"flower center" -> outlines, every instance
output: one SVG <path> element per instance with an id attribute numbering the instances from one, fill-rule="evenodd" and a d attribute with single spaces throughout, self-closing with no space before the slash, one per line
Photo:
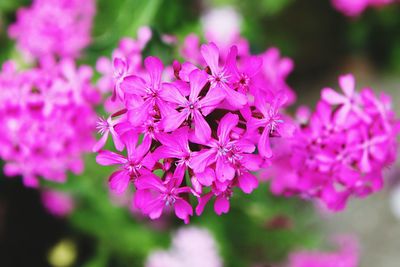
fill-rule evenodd
<path id="1" fill-rule="evenodd" d="M 174 192 L 169 192 L 165 194 L 163 198 L 164 201 L 166 206 L 173 206 L 176 201 L 176 196 L 172 193 Z"/>
<path id="2" fill-rule="evenodd" d="M 140 176 L 140 170 L 142 167 L 142 165 L 141 164 L 137 164 L 134 162 L 129 162 L 125 165 L 125 169 L 129 172 L 130 176 L 134 176 L 136 177 Z"/>

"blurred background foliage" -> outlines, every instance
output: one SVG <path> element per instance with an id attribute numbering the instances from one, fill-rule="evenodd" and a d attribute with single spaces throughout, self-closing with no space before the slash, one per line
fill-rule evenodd
<path id="1" fill-rule="evenodd" d="M 361 18 L 350 19 L 335 11 L 328 0 L 255 0 L 251 1 L 229 0 L 207 0 L 203 1 L 167 0 L 98 0 L 96 16 L 93 31 L 93 42 L 79 62 L 94 65 L 98 56 L 109 56 L 121 37 L 127 36 L 134 37 L 139 26 L 150 25 L 155 35 L 145 52 L 146 55 L 157 55 L 168 63 L 178 56 L 175 49 L 161 42 L 161 33 L 174 34 L 181 42 L 185 35 L 192 32 L 202 34 L 200 16 L 210 8 L 228 5 L 234 6 L 243 16 L 243 36 L 249 39 L 252 51 L 256 53 L 264 51 L 268 46 L 275 46 L 281 49 L 283 55 L 292 57 L 296 65 L 294 73 L 290 77 L 290 83 L 298 93 L 301 103 L 320 80 L 336 76 L 339 72 L 356 65 L 382 75 L 394 75 L 400 71 L 400 8 L 396 5 L 378 10 L 367 10 Z M 55 219 L 46 214 L 40 206 L 38 192 L 23 188 L 19 180 L 0 179 L 0 214 L 5 221 L 0 226 L 0 258 L 17 264 L 8 266 L 25 266 L 30 262 L 39 262 L 37 266 L 49 266 L 49 261 L 44 259 L 57 242 L 64 242 L 59 247 L 78 253 L 71 266 L 99 267 L 104 266 L 141 266 L 149 252 L 156 248 L 169 247 L 171 231 L 183 225 L 173 217 L 168 217 L 159 222 L 152 222 L 137 215 L 124 206 L 119 206 L 111 201 L 106 184 L 108 174 L 112 171 L 96 165 L 93 156 L 88 156 L 85 174 L 78 177 L 70 176 L 66 184 L 43 183 L 43 187 L 50 187 L 71 193 L 77 202 L 77 208 L 68 219 Z M 311 206 L 298 200 L 274 197 L 269 194 L 267 186 L 263 184 L 251 196 L 235 191 L 230 213 L 220 217 L 214 214 L 210 204 L 202 216 L 193 218 L 191 223 L 210 229 L 217 239 L 226 266 L 247 266 L 282 261 L 293 248 L 303 247 L 310 248 L 324 244 L 325 238 Z M 20 6 L 29 5 L 29 0 L 0 0 L 0 62 L 18 56 L 12 42 L 7 37 L 7 26 L 15 20 L 15 12 Z M 27 257 L 14 258 L 20 252 Z"/>

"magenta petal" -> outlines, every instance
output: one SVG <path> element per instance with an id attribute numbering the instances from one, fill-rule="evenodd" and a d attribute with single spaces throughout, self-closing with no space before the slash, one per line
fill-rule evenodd
<path id="1" fill-rule="evenodd" d="M 191 91 L 189 98 L 192 102 L 193 101 L 197 100 L 199 94 L 202 89 L 206 84 L 208 80 L 208 75 L 206 72 L 199 70 L 195 70 L 189 75 Z"/>
<path id="2" fill-rule="evenodd" d="M 243 157 L 241 161 L 241 163 L 247 170 L 252 171 L 258 171 L 263 161 L 260 155 L 254 154 L 245 154 L 247 155 L 243 155 Z"/>
<path id="3" fill-rule="evenodd" d="M 340 125 L 346 122 L 346 121 L 351 110 L 351 106 L 346 104 L 339 109 L 335 115 L 336 122 Z"/>
<path id="4" fill-rule="evenodd" d="M 206 96 L 199 101 L 199 103 L 201 106 L 201 110 L 203 115 L 206 116 L 214 110 L 225 98 L 225 94 L 220 88 L 216 87 L 209 91 Z"/>
<path id="5" fill-rule="evenodd" d="M 343 75 L 339 77 L 339 84 L 343 91 L 347 97 L 351 98 L 353 95 L 355 87 L 355 79 L 353 75 L 351 74 L 346 74 L 348 75 Z"/>
<path id="6" fill-rule="evenodd" d="M 167 189 L 166 188 L 160 178 L 151 173 L 152 174 L 147 175 L 143 175 L 136 180 L 135 183 L 135 187 L 139 190 L 154 190 L 159 192 L 163 192 Z"/>
<path id="7" fill-rule="evenodd" d="M 194 152 L 192 156 L 191 165 L 191 166 L 196 173 L 199 173 L 204 172 L 206 167 L 210 164 L 216 161 L 215 160 L 216 151 L 212 149 L 205 149 L 198 152 Z"/>
<path id="8" fill-rule="evenodd" d="M 198 68 L 193 64 L 188 62 L 184 62 L 181 67 L 181 69 L 179 73 L 180 78 L 184 81 L 189 82 L 190 80 L 189 76 L 194 70 L 198 70 Z"/>
<path id="9" fill-rule="evenodd" d="M 281 136 L 282 137 L 287 138 L 292 137 L 296 129 L 296 127 L 295 125 L 290 123 L 286 121 L 280 125 L 279 128 L 279 132 Z"/>
<path id="10" fill-rule="evenodd" d="M 170 83 L 163 83 L 162 86 L 163 89 L 160 92 L 160 97 L 165 101 L 173 103 L 177 105 L 182 105 L 187 102 L 187 100 L 181 93 L 178 89 L 177 87 Z"/>
<path id="11" fill-rule="evenodd" d="M 196 137 L 202 142 L 204 143 L 208 141 L 211 137 L 211 131 L 210 127 L 200 112 L 197 111 L 193 113 L 195 114 L 194 115 L 195 133 Z"/>
<path id="12" fill-rule="evenodd" d="M 151 81 L 151 85 L 158 88 L 161 82 L 161 77 L 163 69 L 163 64 L 160 59 L 159 59 L 156 57 L 150 56 L 146 58 L 144 62 L 145 67 L 148 72 L 150 76 Z"/>
<path id="13" fill-rule="evenodd" d="M 263 62 L 262 58 L 259 56 L 248 56 L 243 59 L 243 65 L 244 71 L 248 76 L 252 77 L 256 75 L 260 70 L 262 66 Z"/>
<path id="14" fill-rule="evenodd" d="M 153 109 L 152 101 L 146 100 L 141 106 L 131 109 L 128 110 L 128 119 L 130 123 L 134 126 L 139 126 L 147 119 L 149 115 L 149 111 Z"/>
<path id="15" fill-rule="evenodd" d="M 149 202 L 149 206 L 146 209 L 145 213 L 149 215 L 149 217 L 153 220 L 158 219 L 161 215 L 163 211 L 165 204 L 159 199 L 157 199 L 150 203 Z"/>
<path id="16" fill-rule="evenodd" d="M 123 194 L 126 190 L 129 184 L 130 178 L 126 171 L 115 171 L 110 177 L 108 182 L 110 190 L 114 193 L 118 195 Z"/>
<path id="17" fill-rule="evenodd" d="M 336 105 L 344 103 L 347 101 L 347 98 L 342 95 L 341 95 L 332 89 L 330 88 L 324 88 L 321 93 L 321 98 L 328 103 L 334 105 Z"/>
<path id="18" fill-rule="evenodd" d="M 148 202 L 152 201 L 153 197 L 151 192 L 147 190 L 137 190 L 134 195 L 133 202 L 134 206 L 142 211 L 145 206 L 146 206 Z"/>
<path id="19" fill-rule="evenodd" d="M 145 81 L 141 78 L 137 76 L 133 75 L 125 77 L 120 86 L 121 88 L 125 93 L 137 95 L 145 95 L 146 93 L 146 85 Z"/>
<path id="20" fill-rule="evenodd" d="M 245 172 L 238 178 L 239 186 L 242 190 L 243 192 L 248 194 L 252 192 L 254 189 L 258 187 L 258 179 L 252 174 L 248 172 Z"/>
<path id="21" fill-rule="evenodd" d="M 205 61 L 210 68 L 213 74 L 217 73 L 219 70 L 219 52 L 218 47 L 213 43 L 207 44 L 209 45 L 203 44 L 201 47 L 201 53 Z"/>
<path id="22" fill-rule="evenodd" d="M 122 151 L 125 145 L 124 144 L 120 138 L 118 133 L 115 131 L 113 127 L 111 129 L 110 127 L 110 132 L 112 136 L 113 141 L 115 146 L 118 151 Z"/>
<path id="23" fill-rule="evenodd" d="M 161 122 L 162 126 L 163 127 L 165 132 L 170 132 L 175 130 L 180 127 L 185 120 L 188 116 L 190 114 L 186 111 L 188 110 L 182 110 L 181 112 L 175 111 L 172 112 L 165 117 L 164 118 Z"/>
<path id="24" fill-rule="evenodd" d="M 137 133 L 133 131 L 126 131 L 121 138 L 126 146 L 128 159 L 130 160 L 134 159 L 137 153 L 136 152 L 136 146 L 139 138 L 138 133 Z"/>
<path id="25" fill-rule="evenodd" d="M 168 158 L 180 158 L 182 155 L 183 154 L 180 148 L 178 147 L 172 146 L 168 146 L 164 145 L 159 147 L 153 152 L 153 156 L 157 161 L 161 159 Z"/>
<path id="26" fill-rule="evenodd" d="M 221 215 L 222 213 L 226 213 L 229 211 L 230 205 L 229 201 L 226 197 L 222 196 L 217 196 L 214 205 L 214 209 L 216 213 L 216 214 Z"/>
<path id="27" fill-rule="evenodd" d="M 267 128 L 265 128 L 259 140 L 258 144 L 258 148 L 260 155 L 267 158 L 271 158 L 272 156 L 272 150 L 270 146 L 269 133 L 269 132 Z"/>
<path id="28" fill-rule="evenodd" d="M 128 160 L 122 156 L 116 153 L 108 151 L 100 151 L 96 158 L 96 162 L 101 165 L 105 166 L 119 164 L 123 164 Z"/>
<path id="29" fill-rule="evenodd" d="M 125 61 L 119 58 L 114 58 L 113 62 L 114 74 L 117 77 L 122 77 L 125 72 L 127 67 Z"/>
<path id="30" fill-rule="evenodd" d="M 369 159 L 368 151 L 366 150 L 364 150 L 362 154 L 361 161 L 360 159 L 360 164 L 361 170 L 365 173 L 367 173 L 371 171 L 371 167 Z"/>
<path id="31" fill-rule="evenodd" d="M 192 216 L 193 214 L 193 209 L 191 205 L 182 199 L 181 198 L 177 198 L 174 204 L 175 212 L 176 216 L 181 219 L 184 220 L 185 224 L 189 223 L 189 216 Z"/>
<path id="32" fill-rule="evenodd" d="M 238 115 L 230 113 L 227 113 L 221 120 L 218 127 L 217 132 L 220 141 L 224 142 L 230 139 L 230 137 L 229 136 L 234 127 L 238 124 L 239 120 L 239 119 Z"/>
<path id="33" fill-rule="evenodd" d="M 109 131 L 106 131 L 102 137 L 97 141 L 92 150 L 94 152 L 98 152 L 105 144 L 107 140 L 109 133 Z"/>
<path id="34" fill-rule="evenodd" d="M 199 202 L 196 208 L 196 213 L 199 217 L 201 215 L 204 210 L 205 206 L 209 201 L 213 195 L 212 192 L 210 192 L 205 195 L 199 198 Z"/>
<path id="35" fill-rule="evenodd" d="M 152 139 L 149 135 L 145 135 L 143 139 L 141 144 L 137 147 L 136 152 L 135 158 L 141 159 L 142 158 L 149 152 L 151 146 L 152 140 Z"/>
<path id="36" fill-rule="evenodd" d="M 247 104 L 247 99 L 246 95 L 243 94 L 236 91 L 225 85 L 223 85 L 224 92 L 226 96 L 225 98 L 229 103 L 230 104 L 236 108 L 241 108 L 245 105 Z"/>
<path id="37" fill-rule="evenodd" d="M 231 166 L 229 162 L 227 162 L 225 158 L 218 157 L 216 164 L 216 176 L 220 182 L 230 181 L 233 180 L 233 179 L 235 175 L 235 169 Z"/>
<path id="38" fill-rule="evenodd" d="M 211 185 L 215 180 L 215 174 L 213 170 L 214 169 L 208 168 L 203 172 L 194 174 L 196 175 L 195 176 L 200 183 L 201 184 L 204 186 L 211 186 Z"/>

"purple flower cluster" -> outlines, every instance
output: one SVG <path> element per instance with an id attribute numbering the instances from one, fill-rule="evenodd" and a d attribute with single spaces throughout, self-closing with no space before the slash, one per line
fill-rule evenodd
<path id="1" fill-rule="evenodd" d="M 364 197 L 380 189 L 383 185 L 383 170 L 396 160 L 397 136 L 399 132 L 399 123 L 392 108 L 390 97 L 383 93 L 376 95 L 370 88 L 364 88 L 359 93 L 355 91 L 355 78 L 351 75 L 340 76 L 339 81 L 343 94 L 337 92 L 330 88 L 323 89 L 321 99 L 312 115 L 307 109 L 301 108 L 297 114 L 299 125 L 294 138 L 282 145 L 281 153 L 273 159 L 272 167 L 266 172 L 273 175 L 271 186 L 272 192 L 286 196 L 299 195 L 305 198 L 316 198 L 322 200 L 329 209 L 336 210 L 343 209 L 349 196 Z"/>
<path id="2" fill-rule="evenodd" d="M 337 251 L 326 252 L 314 251 L 298 251 L 292 252 L 289 257 L 289 261 L 286 267 L 350 267 L 355 267 L 359 265 L 359 252 L 358 243 L 353 237 L 349 236 L 338 236 L 333 240 L 335 245 L 337 245 Z"/>
<path id="3" fill-rule="evenodd" d="M 102 165 L 118 165 L 119 169 L 110 176 L 109 183 L 110 189 L 120 195 L 132 184 L 136 190 L 133 203 L 145 214 L 154 219 L 160 217 L 164 209 L 170 207 L 175 210 L 176 215 L 187 223 L 194 211 L 188 201 L 190 195 L 198 199 L 196 214 L 201 215 L 207 202 L 215 197 L 214 208 L 218 215 L 229 211 L 229 200 L 236 186 L 246 193 L 251 193 L 258 185 L 258 181 L 253 172 L 260 170 L 273 156 L 275 151 L 271 144 L 271 139 L 292 136 L 295 128 L 290 121 L 280 110 L 294 99 L 294 94 L 285 80 L 293 65 L 290 59 L 280 58 L 279 51 L 274 48 L 261 55 L 251 55 L 246 48 L 238 50 L 237 45 L 222 51 L 213 43 L 205 44 L 199 48 L 198 40 L 192 36 L 185 43 L 184 51 L 188 61 L 181 63 L 175 61 L 171 67 L 164 68 L 162 61 L 155 57 L 147 57 L 144 61 L 144 69 L 130 69 L 129 58 L 114 57 L 114 97 L 123 104 L 123 108 L 113 114 L 107 119 L 99 121 L 99 131 L 105 135 L 94 148 L 99 151 L 97 162 Z M 126 155 L 100 149 L 105 145 L 108 134 L 111 134 L 116 149 L 121 152 L 126 149 Z"/>
<path id="4" fill-rule="evenodd" d="M 4 171 L 7 176 L 22 175 L 25 186 L 37 186 L 39 175 L 45 179 L 60 182 L 65 181 L 67 170 L 77 174 L 81 172 L 84 165 L 81 153 L 90 151 L 95 141 L 92 135 L 95 129 L 96 115 L 92 106 L 100 100 L 100 96 L 90 84 L 92 69 L 87 66 L 76 67 L 72 61 L 63 59 L 59 64 L 46 67 L 38 67 L 19 71 L 13 62 L 5 62 L 0 73 L 0 130 L 0 156 L 5 162 Z"/>
<path id="5" fill-rule="evenodd" d="M 28 57 L 38 58 L 42 60 L 52 56 L 63 57 L 71 57 L 75 58 L 79 55 L 81 50 L 87 46 L 91 40 L 91 33 L 92 23 L 95 12 L 95 1 L 91 0 L 34 0 L 30 7 L 19 9 L 17 13 L 17 21 L 9 29 L 9 36 L 17 41 L 18 48 L 25 52 Z"/>
<path id="6" fill-rule="evenodd" d="M 358 16 L 362 13 L 369 7 L 379 7 L 391 4 L 396 2 L 398 0 L 332 0 L 332 3 L 335 8 L 339 11 L 348 16 L 349 16 L 353 17 Z"/>

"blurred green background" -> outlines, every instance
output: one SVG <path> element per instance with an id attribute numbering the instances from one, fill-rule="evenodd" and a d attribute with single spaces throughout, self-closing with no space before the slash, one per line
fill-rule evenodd
<path id="1" fill-rule="evenodd" d="M 399 101 L 400 73 L 400 6 L 396 5 L 377 10 L 367 10 L 360 18 L 348 18 L 333 9 L 329 0 L 216 0 L 212 1 L 160 0 L 98 0 L 93 32 L 93 42 L 78 62 L 93 65 L 99 56 L 109 56 L 121 37 L 127 36 L 134 37 L 139 26 L 148 25 L 152 27 L 154 37 L 145 51 L 145 55 L 157 55 L 167 63 L 179 57 L 174 48 L 161 42 L 161 34 L 175 34 L 179 41 L 192 32 L 202 35 L 201 16 L 210 9 L 223 6 L 233 6 L 243 17 L 242 33 L 250 42 L 252 52 L 259 53 L 271 46 L 279 47 L 284 55 L 294 59 L 295 69 L 288 82 L 296 91 L 299 97 L 298 104 L 313 104 L 319 96 L 319 89 L 326 85 L 335 86 L 337 75 L 350 71 L 354 72 L 362 85 L 371 84 L 377 89 L 386 89 L 394 94 L 395 103 Z M 47 183 L 42 185 L 71 193 L 77 202 L 77 208 L 68 219 L 56 219 L 47 214 L 40 205 L 39 192 L 23 188 L 19 180 L 0 179 L 0 261 L 9 266 L 56 266 L 52 257 L 66 252 L 72 259 L 70 266 L 100 267 L 105 266 L 141 266 L 149 252 L 157 248 L 168 248 L 172 231 L 182 226 L 181 222 L 170 216 L 159 222 L 152 222 L 134 215 L 125 207 L 117 207 L 110 199 L 106 184 L 107 178 L 111 170 L 95 165 L 94 156 L 88 156 L 85 174 L 78 177 L 70 176 L 68 182 L 62 185 Z M 264 266 L 284 260 L 288 252 L 296 248 L 326 248 L 330 232 L 356 232 L 360 237 L 361 242 L 371 242 L 364 246 L 362 266 L 398 266 L 399 259 L 394 251 L 371 254 L 370 251 L 376 251 L 375 242 L 392 244 L 390 240 L 400 240 L 399 224 L 390 214 L 386 206 L 388 189 L 365 202 L 355 201 L 345 213 L 324 219 L 317 215 L 310 204 L 296 199 L 286 199 L 271 196 L 265 183 L 249 196 L 235 191 L 230 214 L 219 217 L 208 207 L 204 215 L 193 218 L 192 224 L 208 228 L 216 237 L 225 266 Z M 21 6 L 30 4 L 28 0 L 0 0 L 0 62 L 10 58 L 20 58 L 13 42 L 7 38 L 7 26 L 15 20 L 15 12 Z M 361 229 L 356 226 L 375 216 L 383 219 Z M 380 231 L 381 235 L 372 236 L 372 231 Z"/>

